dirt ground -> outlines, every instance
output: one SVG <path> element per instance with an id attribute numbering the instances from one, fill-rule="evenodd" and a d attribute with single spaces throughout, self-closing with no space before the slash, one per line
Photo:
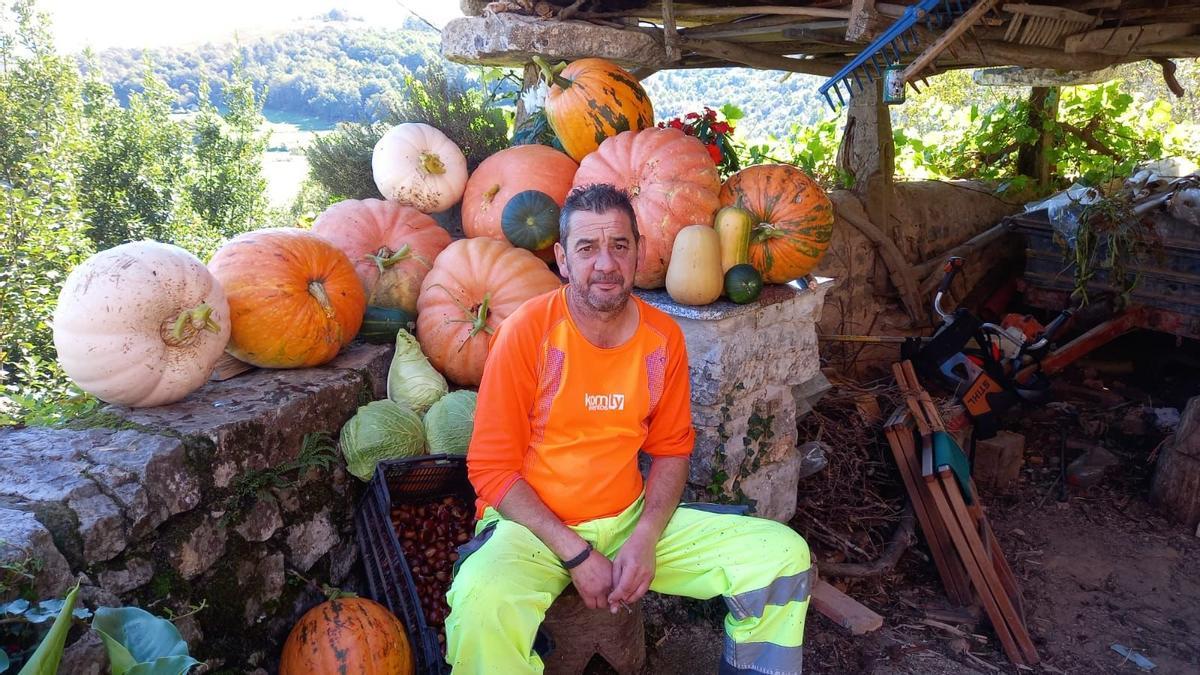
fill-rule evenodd
<path id="1" fill-rule="evenodd" d="M 1194 353 L 1180 366 L 1165 358 L 1138 361 L 1136 374 L 1106 375 L 1087 365 L 1070 369 L 1061 378 L 1075 388 L 1059 404 L 1011 415 L 1003 427 L 1026 435 L 1024 464 L 1018 481 L 1006 489 L 985 491 L 982 498 L 1001 545 L 1021 584 L 1030 631 L 1043 662 L 1032 669 L 1017 669 L 1006 659 L 986 619 L 960 622 L 937 612 L 950 608 L 923 545 L 907 552 L 895 570 L 885 577 L 837 585 L 884 617 L 883 629 L 857 638 L 811 610 L 806 631 L 805 673 L 867 673 L 872 675 L 1029 673 L 1076 674 L 1145 672 L 1110 647 L 1116 643 L 1135 650 L 1155 664 L 1154 674 L 1200 673 L 1200 534 L 1166 520 L 1148 501 L 1155 449 L 1167 435 L 1137 412 L 1144 405 L 1182 408 L 1188 397 L 1200 394 L 1200 378 Z M 690 621 L 672 621 L 665 633 L 652 633 L 646 673 L 716 673 L 722 642 L 719 603 L 694 604 Z M 1059 488 L 1060 451 L 1069 464 L 1081 451 L 1061 448 L 1065 437 L 1108 447 L 1121 461 L 1090 487 L 1071 487 L 1064 495 Z M 1119 342 L 1097 355 L 1100 360 L 1130 353 L 1163 355 L 1171 351 L 1135 340 Z"/>

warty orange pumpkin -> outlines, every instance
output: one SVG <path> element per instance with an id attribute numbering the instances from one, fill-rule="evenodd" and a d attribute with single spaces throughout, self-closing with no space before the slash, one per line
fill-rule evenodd
<path id="1" fill-rule="evenodd" d="M 603 142 L 597 151 L 585 158 L 575 176 L 574 186 L 607 183 L 626 191 L 633 206 L 641 239 L 639 245 L 646 248 L 644 262 L 635 275 L 635 285 L 646 289 L 663 287 L 675 237 L 682 228 L 696 224 L 710 225 L 719 204 L 720 179 L 715 165 L 701 141 L 673 128 L 652 128 L 639 131 L 624 132 Z"/>
<path id="2" fill-rule="evenodd" d="M 803 276 L 814 269 L 829 246 L 834 218 L 831 201 L 819 185 L 801 170 L 785 164 L 767 164 L 748 167 L 729 177 L 721 189 L 720 198 L 722 206 L 737 206 L 749 212 L 754 223 L 750 236 L 749 261 L 761 274 L 765 283 L 786 283 Z"/>
<path id="3" fill-rule="evenodd" d="M 543 262 L 530 252 L 500 241 L 482 237 L 455 241 L 444 250 L 423 282 L 418 304 L 417 335 L 423 351 L 435 368 L 457 385 L 478 386 L 481 380 L 491 337 L 502 322 L 526 300 L 559 287 L 562 281 Z"/>
<path id="4" fill-rule="evenodd" d="M 368 304 L 378 307 L 400 309 L 415 315 L 420 285 L 436 257 L 451 241 L 450 235 L 429 216 L 412 207 L 385 199 L 343 200 L 327 208 L 313 223 L 312 232 L 333 244 L 351 260 L 366 292 Z"/>
<path id="5" fill-rule="evenodd" d="M 361 675 L 411 675 L 414 671 L 414 660 L 404 624 L 381 605 L 368 599 L 351 597 L 330 600 L 315 607 L 303 615 L 290 632 L 282 651 L 279 669 L 280 675 L 336 675 L 346 673 Z"/>
<path id="6" fill-rule="evenodd" d="M 572 62 L 559 72 L 539 57 L 534 57 L 534 62 L 540 66 L 549 86 L 545 103 L 546 119 L 568 155 L 577 162 L 595 150 L 605 139 L 626 131 L 635 131 L 653 127 L 653 107 L 650 99 L 636 78 L 615 64 L 601 58 L 584 58 Z"/>
<path id="7" fill-rule="evenodd" d="M 240 360 L 265 368 L 296 368 L 320 365 L 334 358 L 342 347 L 353 339 L 360 327 L 366 305 L 364 288 L 347 256 L 327 241 L 308 231 L 297 228 L 271 228 L 244 233 L 225 244 L 209 262 L 208 268 L 224 289 L 229 303 L 232 329 L 227 351 Z"/>

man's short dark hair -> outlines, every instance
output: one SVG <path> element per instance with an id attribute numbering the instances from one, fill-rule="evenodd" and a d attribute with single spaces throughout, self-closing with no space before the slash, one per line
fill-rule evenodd
<path id="1" fill-rule="evenodd" d="M 571 215 L 576 212 L 604 213 L 614 209 L 622 211 L 629 217 L 635 244 L 639 241 L 639 236 L 635 214 L 627 193 L 610 184 L 591 184 L 573 189 L 567 197 L 561 210 L 559 225 L 560 236 L 559 241 L 566 247 L 570 229 L 569 220 Z"/>

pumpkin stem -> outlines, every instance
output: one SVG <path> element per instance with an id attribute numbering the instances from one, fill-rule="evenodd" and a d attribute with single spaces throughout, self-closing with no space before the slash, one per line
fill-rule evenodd
<path id="1" fill-rule="evenodd" d="M 542 71 L 544 76 L 548 83 L 558 86 L 563 89 L 567 89 L 572 85 L 572 81 L 560 75 L 561 67 L 551 67 L 541 56 L 533 55 L 532 60 Z"/>
<path id="2" fill-rule="evenodd" d="M 327 316 L 331 318 L 335 315 L 332 304 L 328 295 L 322 283 L 316 280 L 313 280 L 308 283 L 307 287 L 309 294 L 315 298 Z"/>
<path id="3" fill-rule="evenodd" d="M 171 346 L 183 346 L 191 343 L 200 330 L 208 330 L 215 333 L 220 332 L 220 325 L 211 318 L 213 308 L 206 303 L 202 303 L 194 308 L 182 310 L 174 321 L 163 332 L 162 337 L 164 341 Z"/>
<path id="4" fill-rule="evenodd" d="M 429 289 L 438 288 L 447 294 L 455 306 L 463 312 L 466 318 L 458 319 L 447 319 L 447 323 L 468 323 L 473 326 L 468 338 L 474 337 L 481 331 L 491 335 L 496 330 L 487 324 L 490 300 L 490 292 L 485 294 L 481 303 L 474 312 L 466 307 L 451 291 L 441 284 L 432 284 Z"/>
<path id="5" fill-rule="evenodd" d="M 444 164 L 440 157 L 434 153 L 424 152 L 419 157 L 419 162 L 422 169 L 426 174 L 435 175 L 440 175 L 445 173 L 446 169 Z"/>
<path id="6" fill-rule="evenodd" d="M 487 324 L 487 320 L 489 309 L 490 297 L 490 293 L 485 293 L 484 297 L 479 307 L 478 312 L 473 322 L 473 326 L 469 337 L 473 337 L 482 331 L 490 335 L 494 333 L 494 329 Z"/>
<path id="7" fill-rule="evenodd" d="M 783 236 L 785 236 L 782 231 L 771 223 L 759 223 L 753 230 L 751 240 L 756 243 Z"/>
<path id="8" fill-rule="evenodd" d="M 496 184 L 482 194 L 484 202 L 490 204 L 498 193 L 501 186 L 498 184 Z"/>
<path id="9" fill-rule="evenodd" d="M 381 275 L 390 267 L 410 257 L 417 257 L 411 251 L 411 245 L 405 244 L 398 250 L 389 256 L 386 248 L 381 248 L 379 253 L 375 254 L 367 254 L 366 257 L 374 261 Z"/>

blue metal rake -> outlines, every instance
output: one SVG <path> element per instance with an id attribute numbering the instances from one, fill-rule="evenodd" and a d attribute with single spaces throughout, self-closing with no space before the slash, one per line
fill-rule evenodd
<path id="1" fill-rule="evenodd" d="M 901 62 L 905 56 L 921 44 L 916 32 L 911 30 L 918 22 L 923 22 L 931 30 L 948 26 L 953 20 L 970 8 L 975 0 L 921 0 L 916 4 L 908 6 L 900 17 L 883 33 L 866 47 L 818 89 L 834 110 L 845 104 L 855 92 L 855 85 L 860 93 L 865 87 L 864 81 L 874 84 L 875 80 L 882 77 L 887 66 Z M 836 104 L 830 92 L 838 98 Z"/>

